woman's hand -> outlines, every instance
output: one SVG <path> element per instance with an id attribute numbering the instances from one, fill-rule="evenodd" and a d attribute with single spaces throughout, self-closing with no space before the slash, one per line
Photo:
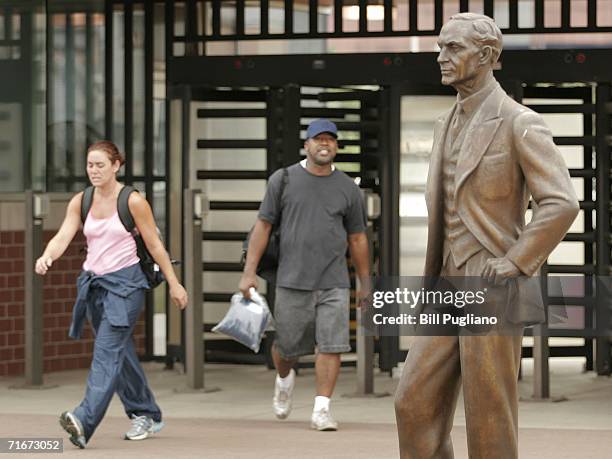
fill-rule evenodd
<path id="1" fill-rule="evenodd" d="M 40 275 L 45 275 L 50 267 L 52 266 L 53 260 L 50 256 L 42 256 L 36 261 L 35 266 L 35 272 Z"/>
<path id="2" fill-rule="evenodd" d="M 185 309 L 188 303 L 188 296 L 186 291 L 180 283 L 175 284 L 170 286 L 170 296 L 174 304 L 181 309 Z"/>

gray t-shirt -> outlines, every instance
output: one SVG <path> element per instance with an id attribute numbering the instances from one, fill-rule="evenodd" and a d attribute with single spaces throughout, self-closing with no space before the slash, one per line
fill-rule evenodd
<path id="1" fill-rule="evenodd" d="M 367 222 L 365 207 L 359 188 L 347 174 L 336 169 L 328 176 L 315 176 L 298 163 L 288 167 L 288 177 L 282 199 L 282 210 L 280 226 L 280 257 L 277 278 L 277 286 L 305 290 L 312 290 L 350 287 L 346 258 L 347 242 L 347 235 L 365 231 Z M 266 193 L 260 207 L 258 217 L 274 225 L 279 217 L 278 199 L 283 173 L 281 169 L 274 172 L 270 177 Z"/>

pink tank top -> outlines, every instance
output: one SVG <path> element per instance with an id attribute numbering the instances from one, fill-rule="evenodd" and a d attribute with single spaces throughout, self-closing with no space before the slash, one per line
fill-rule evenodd
<path id="1" fill-rule="evenodd" d="M 87 241 L 87 256 L 83 266 L 84 270 L 93 272 L 98 275 L 102 275 L 122 269 L 139 263 L 135 241 L 122 224 L 117 211 L 111 217 L 103 219 L 96 219 L 89 213 L 85 221 L 83 232 Z"/>

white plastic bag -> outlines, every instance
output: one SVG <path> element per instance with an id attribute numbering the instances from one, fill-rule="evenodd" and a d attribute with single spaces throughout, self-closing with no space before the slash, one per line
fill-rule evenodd
<path id="1" fill-rule="evenodd" d="M 237 293 L 232 296 L 230 308 L 225 316 L 211 331 L 226 334 L 255 352 L 259 351 L 261 341 L 265 331 L 268 326 L 271 319 L 271 314 L 266 301 L 254 288 L 250 288 L 251 299 L 246 299 L 241 293 Z"/>

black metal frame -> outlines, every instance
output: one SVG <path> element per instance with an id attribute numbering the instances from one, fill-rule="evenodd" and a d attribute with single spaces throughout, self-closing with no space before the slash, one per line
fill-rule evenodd
<path id="1" fill-rule="evenodd" d="M 347 88 L 334 88 L 334 92 L 321 87 L 304 88 L 292 83 L 281 87 L 261 88 L 257 90 L 193 88 L 191 101 L 221 101 L 239 104 L 232 108 L 198 109 L 197 118 L 245 119 L 262 118 L 266 120 L 267 140 L 241 139 L 197 139 L 197 149 L 221 149 L 266 148 L 266 170 L 197 170 L 196 177 L 201 180 L 260 180 L 268 178 L 271 173 L 282 166 L 293 164 L 301 159 L 300 152 L 303 140 L 300 131 L 305 130 L 307 119 L 325 116 L 334 119 L 342 132 L 359 133 L 358 140 L 342 140 L 341 145 L 359 149 L 359 153 L 341 154 L 336 158 L 337 162 L 359 164 L 361 171 L 347 173 L 361 179 L 361 186 L 379 192 L 384 181 L 380 180 L 379 167 L 388 163 L 378 155 L 388 143 L 384 138 L 388 113 L 386 106 L 388 96 L 377 91 Z M 253 201 L 210 201 L 210 210 L 257 210 L 260 203 Z M 202 238 L 206 241 L 242 241 L 246 236 L 246 232 L 228 231 L 205 231 Z M 235 262 L 208 261 L 202 264 L 204 271 L 221 272 L 240 272 L 242 268 L 237 257 Z M 207 346 L 207 359 L 212 360 L 228 360 L 229 342 L 210 342 Z M 232 293 L 204 291 L 203 301 L 228 303 Z M 360 108 L 328 108 L 327 103 L 338 101 L 352 101 Z M 239 108 L 241 102 L 265 102 L 265 108 Z M 273 306 L 273 292 L 268 292 L 269 305 Z M 204 323 L 204 331 L 210 331 L 212 324 Z M 264 354 L 259 357 L 263 362 Z M 377 228 L 381 223 L 375 222 Z"/>
<path id="2" fill-rule="evenodd" d="M 115 5 L 123 6 L 123 31 L 125 39 L 124 58 L 124 136 L 126 163 L 123 180 L 128 184 L 136 182 L 144 182 L 145 192 L 148 201 L 153 208 L 155 199 L 153 191 L 155 181 L 167 183 L 167 176 L 154 174 L 153 151 L 154 118 L 153 95 L 153 67 L 155 42 L 154 31 L 155 10 L 154 6 L 155 0 L 141 0 L 137 1 L 106 2 L 105 7 L 106 16 L 105 55 L 106 69 L 106 135 L 112 138 L 114 126 L 113 113 L 113 16 L 115 12 Z M 132 127 L 134 123 L 134 68 L 133 55 L 134 11 L 136 5 L 142 5 L 144 14 L 144 56 L 145 74 L 144 83 L 144 144 L 145 148 L 144 161 L 144 175 L 134 174 L 133 164 L 134 160 L 134 139 Z M 145 358 L 153 358 L 153 317 L 154 313 L 152 292 L 148 292 L 147 297 L 145 315 Z M 164 208 L 168 208 L 167 194 Z M 166 171 L 168 171 L 168 163 L 166 159 Z"/>
<path id="3" fill-rule="evenodd" d="M 173 57 L 168 59 L 167 84 L 188 84 L 194 86 L 216 87 L 220 86 L 233 87 L 247 86 L 254 87 L 277 87 L 297 82 L 306 85 L 318 86 L 323 80 L 328 86 L 361 85 L 425 84 L 439 81 L 440 77 L 435 53 L 424 52 L 420 53 L 383 53 L 316 55 L 305 54 L 289 55 L 198 57 Z M 496 72 L 499 80 L 518 81 L 527 83 L 604 82 L 612 81 L 612 68 L 609 64 L 612 54 L 612 49 L 543 50 L 506 50 L 501 57 L 502 68 Z"/>
<path id="4" fill-rule="evenodd" d="M 188 0 L 184 2 L 175 2 L 171 9 L 185 7 L 194 12 L 197 3 L 210 4 L 212 29 L 198 34 L 193 16 L 182 37 L 174 35 L 174 23 L 168 24 L 167 37 L 172 53 L 167 55 L 169 84 L 215 87 L 226 86 L 237 88 L 245 86 L 265 88 L 292 85 L 320 85 L 322 81 L 331 86 L 356 85 L 380 85 L 390 99 L 386 123 L 390 130 L 387 163 L 381 166 L 383 210 L 390 220 L 381 227 L 382 253 L 381 274 L 398 273 L 399 260 L 397 254 L 383 247 L 399 247 L 398 170 L 392 168 L 393 159 L 398 165 L 399 145 L 399 97 L 410 87 L 415 88 L 440 79 L 434 53 L 391 53 L 261 56 L 206 56 L 206 42 L 279 39 L 307 39 L 410 36 L 433 36 L 438 34 L 442 25 L 443 1 L 435 1 L 434 27 L 427 30 L 418 30 L 417 1 L 409 0 L 409 29 L 404 31 L 393 30 L 390 12 L 392 1 L 384 1 L 385 13 L 384 29 L 379 32 L 368 31 L 365 13 L 368 1 L 359 1 L 360 13 L 359 30 L 355 32 L 341 32 L 342 18 L 336 13 L 334 32 L 319 32 L 316 27 L 315 1 L 310 1 L 310 32 L 295 34 L 293 26 L 293 0 L 285 1 L 285 33 L 269 34 L 268 19 L 269 2 L 261 1 L 261 34 L 246 34 L 244 28 L 245 2 L 235 2 L 237 24 L 235 33 L 221 33 L 221 2 Z M 571 170 L 572 176 L 596 177 L 597 196 L 608 196 L 610 164 L 608 136 L 610 129 L 609 95 L 612 70 L 607 63 L 612 59 L 612 49 L 556 50 L 508 50 L 503 53 L 501 69 L 497 73 L 498 80 L 505 81 L 511 92 L 523 92 L 522 86 L 543 82 L 551 83 L 584 82 L 598 83 L 596 108 L 587 103 L 584 93 L 585 107 L 596 112 L 596 137 L 583 139 L 555 138 L 559 145 L 584 145 L 586 158 L 596 146 L 598 170 Z M 597 27 L 596 1 L 588 1 L 588 23 L 586 27 L 571 27 L 570 1 L 562 1 L 561 27 L 544 27 L 545 5 L 544 1 L 535 1 L 535 27 L 519 27 L 517 2 L 509 2 L 509 27 L 501 29 L 506 34 L 573 33 L 610 32 L 612 27 Z M 598 221 L 604 221 L 599 228 L 581 235 L 571 234 L 565 239 L 585 242 L 585 267 L 548 266 L 549 272 L 588 271 L 590 265 L 601 275 L 610 271 L 609 203 L 597 203 Z M 390 369 L 401 358 L 395 338 L 383 338 L 379 347 L 381 368 Z M 610 342 L 605 336 L 596 340 L 597 352 L 595 365 L 599 374 L 610 374 Z M 585 347 L 579 352 L 587 357 L 587 369 L 593 366 L 592 346 L 588 338 Z M 494 1 L 484 1 L 485 14 L 493 17 Z M 600 325 L 610 313 L 606 311 L 597 311 L 596 324 Z M 184 44 L 189 53 L 175 52 L 175 43 Z M 554 335 L 575 336 L 581 332 L 574 330 L 568 332 L 560 331 Z M 592 118 L 585 116 L 585 133 L 591 129 Z M 594 208 L 595 204 L 587 200 L 581 204 L 582 209 Z M 460 1 L 460 11 L 467 11 L 470 2 Z M 591 184 L 585 182 L 585 196 L 590 196 Z M 594 260 L 592 241 L 596 239 L 597 256 Z M 335 1 L 335 12 L 346 2 Z M 554 107 L 538 107 L 543 111 L 553 111 Z M 577 352 L 571 349 L 563 349 L 567 355 Z M 588 216 L 584 221 L 589 228 L 592 223 Z M 595 324 L 587 318 L 587 329 Z"/>
<path id="5" fill-rule="evenodd" d="M 196 5 L 200 5 L 203 12 L 201 22 L 208 22 L 210 17 L 210 30 L 206 24 L 202 24 L 203 33 L 197 33 L 195 29 L 187 30 L 184 35 L 174 37 L 173 42 L 189 44 L 205 44 L 199 48 L 204 56 L 206 49 L 207 42 L 229 41 L 284 39 L 290 40 L 301 39 L 354 38 L 434 36 L 438 35 L 444 22 L 445 6 L 443 0 L 433 0 L 434 27 L 419 27 L 419 6 L 417 0 L 407 0 L 407 20 L 408 28 L 400 30 L 394 27 L 393 10 L 397 7 L 392 0 L 383 0 L 382 4 L 365 0 L 334 0 L 334 31 L 318 31 L 318 0 L 308 1 L 309 28 L 308 32 L 295 32 L 293 17 L 296 5 L 305 6 L 304 2 L 284 0 L 284 31 L 280 33 L 271 33 L 269 29 L 269 20 L 270 2 L 266 0 L 260 1 L 260 33 L 247 33 L 244 22 L 247 5 L 244 0 L 235 0 L 233 7 L 226 5 L 228 9 L 232 9 L 236 19 L 234 32 L 221 31 L 223 2 L 218 0 L 186 0 L 181 2 L 173 2 L 178 7 L 185 7 L 192 11 L 197 11 Z M 538 34 L 612 32 L 612 27 L 597 25 L 597 4 L 595 0 L 587 0 L 587 26 L 571 26 L 571 0 L 561 0 L 561 16 L 560 27 L 546 27 L 544 18 L 549 7 L 544 0 L 533 0 L 534 26 L 522 27 L 519 21 L 518 3 L 513 1 L 503 3 L 495 0 L 484 0 L 482 13 L 494 18 L 496 8 L 507 7 L 508 27 L 502 27 L 503 34 Z M 382 30 L 368 30 L 367 7 L 374 4 L 378 4 L 383 7 L 384 15 Z M 359 9 L 358 27 L 356 31 L 343 31 L 344 12 L 342 6 L 357 5 Z M 460 0 L 459 12 L 469 11 L 470 0 Z"/>
<path id="6" fill-rule="evenodd" d="M 595 170 L 591 168 L 594 143 L 595 138 L 592 134 L 593 114 L 595 110 L 593 103 L 593 91 L 591 86 L 567 88 L 551 87 L 529 87 L 521 88 L 520 98 L 533 98 L 544 99 L 549 98 L 582 100 L 582 104 L 578 105 L 547 104 L 529 105 L 530 108 L 539 113 L 573 113 L 582 115 L 583 121 L 583 137 L 558 137 L 554 138 L 556 145 L 582 145 L 583 149 L 584 169 L 569 169 L 571 178 L 584 178 L 583 188 L 584 198 L 580 203 L 580 207 L 584 214 L 584 231 L 580 233 L 568 233 L 563 241 L 584 243 L 584 265 L 545 265 L 542 270 L 542 278 L 543 284 L 548 276 L 561 273 L 570 274 L 584 274 L 585 296 L 578 298 L 562 298 L 546 295 L 545 299 L 547 305 L 578 305 L 584 307 L 585 326 L 584 330 L 550 330 L 550 336 L 577 336 L 584 337 L 585 343 L 581 351 L 586 360 L 586 371 L 592 371 L 594 367 L 593 352 L 593 338 L 587 337 L 596 335 L 593 328 L 598 321 L 596 316 L 598 312 L 595 307 L 597 298 L 594 286 L 594 236 L 598 230 L 594 227 L 591 211 L 595 208 L 595 203 L 591 200 Z M 570 350 L 566 349 L 567 354 L 571 354 Z"/>

